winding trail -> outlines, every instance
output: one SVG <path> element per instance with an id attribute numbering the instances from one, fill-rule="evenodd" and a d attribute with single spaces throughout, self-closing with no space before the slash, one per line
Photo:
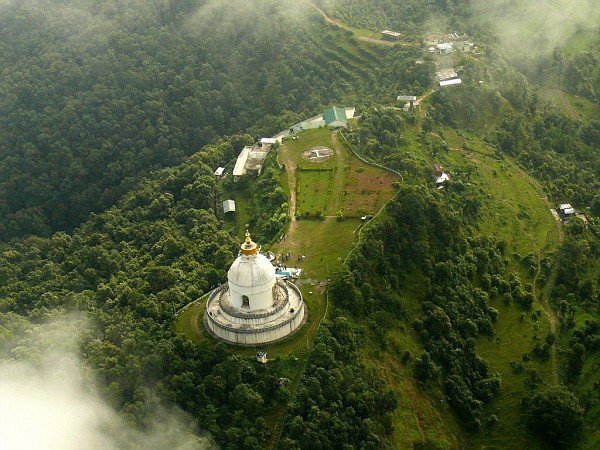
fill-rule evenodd
<path id="1" fill-rule="evenodd" d="M 361 35 L 356 33 L 354 29 L 346 24 L 327 15 L 327 13 L 321 8 L 311 0 L 308 0 L 308 2 L 324 19 L 329 25 L 335 26 L 348 31 L 352 32 L 354 37 L 364 42 L 378 45 L 389 46 L 389 47 L 397 45 L 410 45 L 408 46 L 420 45 L 416 42 L 408 41 L 401 41 L 397 40 L 393 41 L 378 39 L 374 37 Z"/>
<path id="2" fill-rule="evenodd" d="M 537 256 L 537 267 L 535 275 L 533 279 L 533 294 L 544 314 L 547 318 L 550 325 L 551 331 L 555 336 L 557 333 L 557 322 L 556 317 L 550 305 L 548 304 L 547 299 L 543 298 L 543 294 L 539 294 L 537 286 L 538 282 L 538 278 L 541 271 L 541 252 L 539 252 Z M 556 343 L 551 346 L 550 353 L 552 368 L 552 376 L 554 384 L 559 384 L 557 356 L 556 355 Z M 554 267 L 553 272 L 556 271 Z"/>
<path id="3" fill-rule="evenodd" d="M 541 262 L 542 256 L 540 251 L 537 256 L 537 269 L 533 281 L 533 293 L 544 314 L 547 318 L 550 324 L 551 332 L 556 336 L 558 329 L 556 316 L 548 300 L 548 295 L 544 295 L 544 292 L 538 294 L 538 278 L 541 271 Z M 552 375 L 554 384 L 559 384 L 558 365 L 556 347 L 556 342 L 551 347 L 550 351 L 552 367 Z M 560 223 L 553 218 L 555 222 L 558 236 L 558 246 L 560 246 L 564 237 L 564 232 Z M 557 267 L 555 263 L 546 286 L 551 286 L 555 283 Z M 534 183 L 530 183 L 542 194 L 541 197 L 547 207 L 551 207 L 550 203 L 539 187 Z"/>
<path id="4" fill-rule="evenodd" d="M 340 25 L 338 21 L 331 18 L 317 5 L 311 0 L 308 0 L 308 3 L 317 11 L 318 11 L 325 20 L 328 23 L 335 26 L 340 26 Z"/>
<path id="5" fill-rule="evenodd" d="M 548 319 L 552 333 L 557 335 L 557 318 L 548 300 L 548 295 L 544 295 L 544 292 L 538 294 L 537 282 L 541 269 L 542 249 L 537 253 L 537 269 L 533 281 L 533 294 L 544 314 Z M 554 209 L 544 191 L 526 172 L 522 167 L 518 166 L 519 170 L 532 187 L 537 191 L 548 210 Z M 551 348 L 551 352 L 552 373 L 554 384 L 559 384 L 558 365 L 556 347 L 556 342 Z M 554 222 L 558 238 L 558 243 L 557 248 L 559 248 L 564 239 L 564 232 L 561 222 L 553 217 Z M 546 286 L 552 286 L 556 278 L 557 267 L 555 263 L 549 278 L 546 283 Z"/>

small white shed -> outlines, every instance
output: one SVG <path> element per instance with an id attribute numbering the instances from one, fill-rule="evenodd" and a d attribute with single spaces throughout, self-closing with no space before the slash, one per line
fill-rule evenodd
<path id="1" fill-rule="evenodd" d="M 234 200 L 227 200 L 223 202 L 223 211 L 224 213 L 235 212 L 236 210 L 236 205 Z"/>

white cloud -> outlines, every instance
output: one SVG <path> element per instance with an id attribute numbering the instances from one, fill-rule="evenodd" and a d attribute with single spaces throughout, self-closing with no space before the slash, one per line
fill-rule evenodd
<path id="1" fill-rule="evenodd" d="M 137 448 L 147 450 L 178 449 L 198 449 L 214 447 L 213 441 L 206 436 L 200 438 L 194 431 L 192 420 L 179 410 L 156 410 L 149 419 L 150 426 L 142 432 L 134 428 L 100 397 L 92 381 L 94 373 L 81 361 L 76 352 L 77 337 L 82 331 L 85 321 L 78 319 L 68 319 L 33 327 L 22 335 L 14 337 L 12 349 L 3 356 L 8 358 L 17 356 L 18 360 L 0 358 L 0 449 L 5 450 L 101 450 Z"/>

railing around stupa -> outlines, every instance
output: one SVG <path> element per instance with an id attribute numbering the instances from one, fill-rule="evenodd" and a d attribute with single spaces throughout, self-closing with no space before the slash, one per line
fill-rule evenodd
<path id="1" fill-rule="evenodd" d="M 239 334 L 258 334 L 267 333 L 284 327 L 296 320 L 299 313 L 305 309 L 305 304 L 302 298 L 301 291 L 294 285 L 285 281 L 282 286 L 286 293 L 286 300 L 283 306 L 278 307 L 277 311 L 279 311 L 289 303 L 289 286 L 298 295 L 301 301 L 300 304 L 300 308 L 293 312 L 292 316 L 276 324 L 258 329 L 231 326 L 215 321 L 208 313 L 207 319 L 215 326 L 224 330 Z M 218 297 L 228 290 L 228 285 L 223 285 L 212 293 L 207 302 L 207 313 L 211 303 Z M 265 317 L 264 315 L 243 313 L 244 315 L 250 317 L 244 317 L 252 319 L 261 317 Z M 266 316 L 274 314 L 274 311 L 270 311 Z M 242 317 L 237 316 L 235 317 L 242 318 Z"/>

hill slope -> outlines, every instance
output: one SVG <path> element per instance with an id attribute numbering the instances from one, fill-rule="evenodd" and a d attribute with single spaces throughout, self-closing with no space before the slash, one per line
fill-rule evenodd
<path id="1" fill-rule="evenodd" d="M 330 28 L 307 3 L 271 1 L 195 1 L 173 4 L 167 2 L 117 1 L 105 6 L 88 1 L 43 0 L 28 3 L 10 2 L 2 7 L 0 22 L 0 47 L 5 65 L 0 93 L 0 240 L 32 234 L 48 235 L 57 230 L 72 230 L 90 214 L 110 207 L 135 184 L 137 178 L 161 167 L 175 165 L 218 137 L 248 130 L 259 137 L 276 132 L 337 102 L 359 105 L 392 90 L 400 82 L 407 81 L 417 87 L 428 82 L 428 72 L 422 80 L 418 74 L 398 79 L 405 69 L 397 64 L 404 51 L 368 46 Z M 243 15 L 236 14 L 240 7 L 249 12 Z"/>

